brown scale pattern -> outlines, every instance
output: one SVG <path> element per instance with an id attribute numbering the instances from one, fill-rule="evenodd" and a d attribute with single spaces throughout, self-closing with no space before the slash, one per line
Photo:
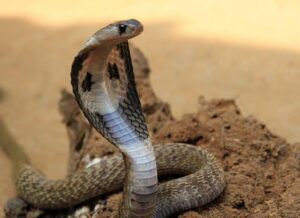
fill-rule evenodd
<path id="1" fill-rule="evenodd" d="M 144 116 L 142 112 L 139 97 L 136 88 L 131 60 L 129 51 L 128 42 L 124 42 L 119 44 L 114 48 L 113 48 L 108 57 L 108 64 L 105 72 L 106 74 L 104 77 L 107 88 L 109 91 L 111 93 L 118 99 L 119 103 L 118 111 L 123 119 L 127 121 L 138 135 L 141 140 L 144 140 L 148 138 L 148 132 L 147 127 Z M 72 68 L 71 76 L 72 78 L 73 90 L 75 94 L 76 99 L 87 118 L 101 134 L 111 142 L 115 143 L 110 134 L 105 126 L 102 115 L 98 113 L 91 112 L 84 107 L 78 91 L 78 86 L 80 85 L 78 82 L 78 74 L 82 68 L 82 64 L 76 62 L 82 62 L 88 57 L 87 53 L 79 54 L 75 59 Z M 113 66 L 114 64 L 119 72 L 119 79 L 110 79 L 109 72 L 109 66 Z"/>
<path id="2" fill-rule="evenodd" d="M 191 145 L 175 143 L 175 144 L 154 145 L 155 154 L 157 159 L 158 174 L 161 176 L 174 174 L 184 176 L 180 178 L 163 183 L 159 185 L 158 199 L 156 211 L 156 217 L 164 217 L 171 214 L 208 203 L 219 195 L 223 190 L 225 186 L 224 173 L 222 169 L 215 158 L 205 150 Z M 121 189 L 125 176 L 125 168 L 122 156 L 120 154 L 104 159 L 98 164 L 77 172 L 73 175 L 62 180 L 49 180 L 31 167 L 25 167 L 20 171 L 17 182 L 18 193 L 20 197 L 37 207 L 48 209 L 65 208 L 76 205 L 93 197 L 109 192 Z"/>
<path id="3" fill-rule="evenodd" d="M 166 145 L 155 146 L 155 155 L 157 159 L 158 173 L 163 175 L 175 173 L 187 176 L 164 183 L 159 188 L 156 216 L 163 217 L 176 212 L 205 204 L 211 201 L 223 191 L 225 184 L 223 171 L 213 156 L 205 151 L 186 144 L 176 144 Z M 23 168 L 19 175 L 17 183 L 18 195 L 22 198 L 34 205 L 41 208 L 66 208 L 101 194 L 120 189 L 124 180 L 125 172 L 123 161 L 121 156 L 114 156 L 92 167 L 82 170 L 63 180 L 54 181 L 48 180 L 29 167 Z M 118 105 L 118 115 L 122 116 L 125 122 L 137 135 L 143 141 L 149 137 L 145 120 L 142 111 L 140 102 L 135 83 L 128 42 L 126 41 L 117 44 L 111 51 L 108 57 L 100 57 L 108 61 L 104 77 L 109 97 L 116 98 Z M 79 90 L 80 86 L 79 82 L 87 72 L 81 72 L 87 58 L 96 59 L 99 53 L 83 49 L 75 59 L 72 67 L 71 80 L 75 97 L 85 116 L 96 129 L 108 140 L 114 144 L 117 145 L 112 136 L 109 129 L 106 125 L 105 118 L 114 114 L 102 115 L 91 108 L 86 108 L 82 101 Z M 131 180 L 135 179 L 128 172 L 127 179 L 128 183 L 125 182 L 125 196 L 131 195 Z M 126 215 L 134 205 L 125 203 L 122 217 L 127 217 Z M 130 161 L 125 157 L 127 168 L 130 168 Z M 87 90 L 93 90 L 93 84 L 91 87 L 87 86 Z M 131 23 L 138 24 L 136 20 L 130 20 Z M 139 209 L 138 207 L 134 207 L 136 213 Z M 144 207 L 143 209 L 152 213 L 152 210 L 148 210 Z M 98 69 L 100 73 L 104 71 L 102 69 Z M 88 67 L 83 69 L 88 71 Z M 90 85 L 90 81 L 85 85 Z M 101 31 L 96 33 L 101 34 Z"/>
<path id="4" fill-rule="evenodd" d="M 138 94 L 136 88 L 131 60 L 129 51 L 128 42 L 124 42 L 117 45 L 112 51 L 108 58 L 109 64 L 113 65 L 115 64 L 117 68 L 120 73 L 120 78 L 117 80 L 113 80 L 109 79 L 109 76 L 105 76 L 108 89 L 118 97 L 119 101 L 119 106 L 118 110 L 120 113 L 123 119 L 127 120 L 134 129 L 134 130 L 142 141 L 148 138 L 148 132 L 144 116 L 142 112 L 141 106 Z M 107 73 L 108 75 L 108 68 Z"/>

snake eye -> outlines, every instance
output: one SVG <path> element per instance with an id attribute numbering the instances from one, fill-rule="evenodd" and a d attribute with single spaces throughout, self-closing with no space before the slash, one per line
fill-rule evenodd
<path id="1" fill-rule="evenodd" d="M 126 32 L 127 27 L 128 26 L 124 24 L 120 24 L 119 27 L 119 33 L 120 35 Z"/>

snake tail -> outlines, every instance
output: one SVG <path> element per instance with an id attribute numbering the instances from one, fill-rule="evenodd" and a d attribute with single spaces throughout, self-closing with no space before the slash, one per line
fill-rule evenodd
<path id="1" fill-rule="evenodd" d="M 8 156 L 11 161 L 13 169 L 13 178 L 15 182 L 17 178 L 20 171 L 24 166 L 25 165 L 29 165 L 30 163 L 28 155 L 26 153 L 22 147 L 16 140 L 10 132 L 7 126 L 4 121 L 0 117 L 0 149 Z"/>

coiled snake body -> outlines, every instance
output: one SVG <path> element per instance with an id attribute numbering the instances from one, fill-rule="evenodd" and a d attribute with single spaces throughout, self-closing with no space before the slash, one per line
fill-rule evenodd
<path id="1" fill-rule="evenodd" d="M 66 208 L 101 194 L 119 189 L 124 186 L 123 200 L 119 212 L 119 217 L 165 217 L 177 212 L 204 205 L 218 196 L 223 190 L 225 186 L 223 170 L 212 155 L 199 147 L 177 143 L 152 146 L 136 89 L 128 44 L 127 40 L 141 33 L 144 27 L 136 20 L 133 19 L 114 23 L 96 32 L 85 44 L 83 48 L 75 58 L 72 66 L 71 81 L 75 97 L 81 109 L 88 120 L 103 136 L 120 149 L 123 155 L 116 155 L 101 162 L 78 172 L 73 175 L 62 180 L 49 180 L 29 166 L 22 166 L 16 180 L 18 196 L 38 207 L 48 209 Z M 158 185 L 157 172 L 159 175 L 175 174 L 184 176 Z"/>

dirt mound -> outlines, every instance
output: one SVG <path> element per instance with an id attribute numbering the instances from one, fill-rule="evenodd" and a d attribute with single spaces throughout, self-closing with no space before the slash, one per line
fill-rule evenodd
<path id="1" fill-rule="evenodd" d="M 252 117 L 244 117 L 233 100 L 218 100 L 206 101 L 203 97 L 199 98 L 198 113 L 188 114 L 176 121 L 173 117 L 169 105 L 159 100 L 155 95 L 149 83 L 149 68 L 146 60 L 139 50 L 132 48 L 132 53 L 138 88 L 147 123 L 154 143 L 173 142 L 187 143 L 206 148 L 217 157 L 224 167 L 227 185 L 223 194 L 214 201 L 204 207 L 180 214 L 181 217 L 298 217 L 300 209 L 300 143 L 290 145 L 283 139 L 269 131 L 267 127 Z M 69 169 L 70 174 L 87 164 L 87 155 L 91 159 L 114 153 L 118 151 L 100 135 L 90 127 L 80 112 L 72 95 L 63 91 L 63 97 L 60 103 L 60 109 L 67 127 L 71 143 L 71 151 Z M 98 214 L 97 217 L 112 217 L 117 210 L 121 196 L 120 192 L 114 194 L 100 197 L 70 210 L 66 210 L 54 212 L 37 210 L 24 202 L 20 202 L 15 199 L 10 201 L 6 207 L 6 213 L 8 217 L 14 217 L 12 211 L 16 209 L 32 217 L 66 217 L 66 214 L 83 214 Z"/>

